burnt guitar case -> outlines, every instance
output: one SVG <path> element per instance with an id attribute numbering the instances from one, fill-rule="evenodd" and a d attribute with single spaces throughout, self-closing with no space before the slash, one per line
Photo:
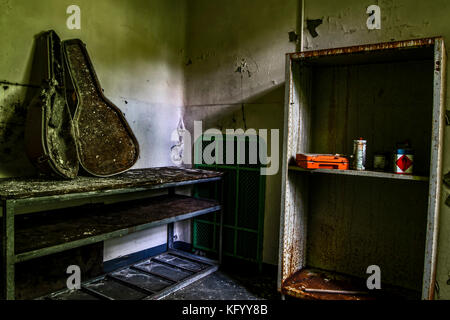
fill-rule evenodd
<path id="1" fill-rule="evenodd" d="M 66 85 L 67 102 L 72 116 L 76 148 L 79 162 L 82 168 L 91 175 L 102 177 L 110 176 L 124 172 L 131 168 L 136 162 L 139 156 L 139 144 L 120 109 L 105 97 L 95 72 L 84 43 L 78 39 L 62 41 L 62 49 L 67 72 Z"/>
<path id="2" fill-rule="evenodd" d="M 65 81 L 64 64 L 60 39 L 54 31 L 50 31 L 40 34 L 36 39 L 35 54 L 33 68 L 33 76 L 35 80 L 41 83 L 41 88 L 29 105 L 25 130 L 25 142 L 27 155 L 40 172 L 70 179 L 77 176 L 79 167 L 72 121 L 65 96 Z"/>

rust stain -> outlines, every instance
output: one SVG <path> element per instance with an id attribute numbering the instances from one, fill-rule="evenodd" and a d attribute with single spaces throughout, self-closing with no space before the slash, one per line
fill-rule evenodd
<path id="1" fill-rule="evenodd" d="M 294 53 L 289 53 L 291 59 L 301 59 L 317 57 L 356 53 L 362 53 L 370 51 L 384 50 L 391 49 L 404 49 L 422 46 L 429 46 L 434 45 L 437 40 L 443 38 L 439 37 L 435 37 L 433 38 L 416 39 L 412 40 L 391 42 L 372 44 L 354 46 L 338 48 L 310 51 Z"/>

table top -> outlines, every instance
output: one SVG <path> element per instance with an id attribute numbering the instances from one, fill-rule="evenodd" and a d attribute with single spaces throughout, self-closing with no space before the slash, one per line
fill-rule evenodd
<path id="1" fill-rule="evenodd" d="M 159 168 L 152 168 L 131 170 L 119 175 L 104 178 L 98 177 L 80 176 L 72 180 L 60 180 L 55 178 L 45 177 L 44 178 L 28 177 L 0 179 L 0 196 L 2 200 L 64 195 L 69 194 L 132 188 L 144 188 L 153 189 L 174 186 L 196 181 L 201 180 L 207 180 L 222 177 L 223 173 L 219 172 L 194 169 L 189 169 L 178 167 L 161 167 Z"/>

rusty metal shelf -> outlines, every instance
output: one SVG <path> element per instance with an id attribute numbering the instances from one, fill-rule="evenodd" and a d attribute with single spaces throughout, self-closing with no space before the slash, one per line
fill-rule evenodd
<path id="1" fill-rule="evenodd" d="M 170 195 L 100 207 L 67 209 L 62 212 L 52 212 L 36 215 L 19 216 L 20 220 L 16 222 L 16 249 L 15 262 L 21 262 L 85 245 L 103 241 L 111 238 L 123 236 L 130 233 L 186 219 L 220 210 L 220 206 L 216 201 L 201 200 L 189 197 L 176 195 Z"/>
<path id="2" fill-rule="evenodd" d="M 443 129 L 445 122 L 445 105 L 444 100 L 446 53 L 443 37 L 436 37 L 340 48 L 333 48 L 288 54 L 286 60 L 285 130 L 283 140 L 282 179 L 278 289 L 295 296 L 296 285 L 286 292 L 286 282 L 300 270 L 312 267 L 365 278 L 365 267 L 374 264 L 383 269 L 383 283 L 420 292 L 417 298 L 432 300 L 435 294 L 436 257 L 442 176 Z M 296 153 L 352 154 L 352 138 L 365 137 L 370 142 L 368 152 L 369 157 L 375 152 L 392 150 L 397 142 L 407 140 L 415 147 L 414 167 L 420 174 L 413 176 L 371 171 L 305 170 L 294 166 Z"/>
<path id="3" fill-rule="evenodd" d="M 126 235 L 138 231 L 162 225 L 167 225 L 168 240 L 167 244 L 168 250 L 173 248 L 173 238 L 174 222 L 221 210 L 222 197 L 217 201 L 195 199 L 191 197 L 176 195 L 176 188 L 181 186 L 220 181 L 224 175 L 220 172 L 172 167 L 132 170 L 113 177 L 104 178 L 92 177 L 78 177 L 72 180 L 57 180 L 49 178 L 22 178 L 0 179 L 0 203 L 2 258 L 2 296 L 8 300 L 15 300 L 15 268 L 17 263 Z M 218 256 L 220 262 L 222 254 L 221 244 Z M 155 196 L 155 190 L 159 194 L 168 193 L 162 196 Z M 80 298 L 86 297 L 84 293 L 79 293 Z"/>
<path id="4" fill-rule="evenodd" d="M 424 176 L 410 175 L 403 175 L 391 173 L 374 171 L 370 171 L 344 170 L 322 169 L 304 169 L 300 167 L 294 166 L 289 166 L 289 171 L 295 171 L 314 174 L 314 173 L 323 174 L 344 175 L 362 177 L 378 178 L 387 179 L 399 180 L 412 181 L 418 181 L 425 182 L 429 181 L 429 177 Z"/>

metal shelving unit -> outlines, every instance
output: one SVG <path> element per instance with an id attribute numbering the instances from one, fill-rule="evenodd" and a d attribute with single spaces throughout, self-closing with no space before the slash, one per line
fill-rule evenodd
<path id="1" fill-rule="evenodd" d="M 2 231 L 2 290 L 5 298 L 12 301 L 15 297 L 15 265 L 18 263 L 117 237 L 161 225 L 168 225 L 168 240 L 167 245 L 168 253 L 181 257 L 184 253 L 173 250 L 173 223 L 208 213 L 221 211 L 221 198 L 216 201 L 202 200 L 176 194 L 176 187 L 222 180 L 222 174 L 217 172 L 169 167 L 137 170 L 133 170 L 121 175 L 109 178 L 80 177 L 69 181 L 41 179 L 6 179 L 0 180 Z M 221 262 L 221 247 L 219 253 L 219 261 L 202 261 L 200 257 L 192 256 L 182 258 L 193 262 L 197 259 L 205 267 L 182 280 L 170 281 L 158 291 L 147 290 L 146 297 L 159 298 L 194 281 L 216 270 Z M 150 190 L 168 189 L 167 195 L 152 197 L 146 196 Z M 100 204 L 108 202 L 115 204 L 87 207 L 78 208 L 83 205 Z"/>
<path id="2" fill-rule="evenodd" d="M 442 153 L 443 147 L 446 53 L 443 39 L 438 37 L 295 53 L 286 56 L 285 130 L 284 134 L 278 289 L 282 294 L 306 299 L 363 299 L 384 296 L 408 297 L 430 299 L 434 298 L 439 213 L 442 177 Z M 397 142 L 410 140 L 415 150 L 414 176 L 395 175 L 389 172 L 322 170 L 304 170 L 295 166 L 296 153 L 352 154 L 352 140 L 363 136 L 368 142 L 368 161 L 374 153 L 392 150 Z M 381 270 L 382 290 L 368 291 L 366 269 L 372 265 L 378 265 Z"/>

